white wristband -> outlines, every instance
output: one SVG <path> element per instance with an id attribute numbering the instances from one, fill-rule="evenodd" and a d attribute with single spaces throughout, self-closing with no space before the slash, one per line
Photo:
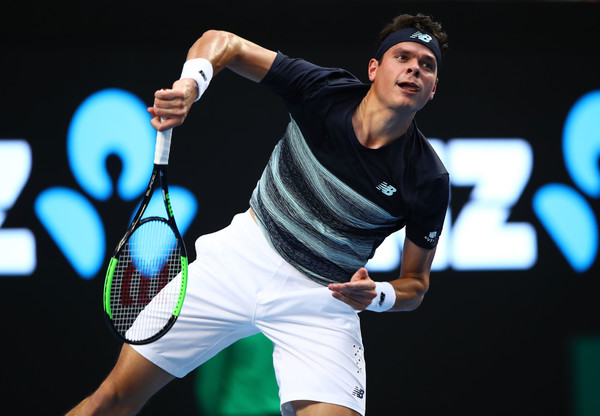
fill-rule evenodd
<path id="1" fill-rule="evenodd" d="M 371 303 L 366 309 L 371 311 L 378 312 L 384 312 L 390 309 L 394 306 L 396 298 L 396 293 L 394 287 L 388 282 L 376 282 L 376 288 L 377 296 L 373 299 Z"/>
<path id="2" fill-rule="evenodd" d="M 213 76 L 213 68 L 211 63 L 207 59 L 201 58 L 197 58 L 186 61 L 183 67 L 180 79 L 186 78 L 190 78 L 196 81 L 198 89 L 198 95 L 195 101 L 199 99 L 207 88 Z"/>

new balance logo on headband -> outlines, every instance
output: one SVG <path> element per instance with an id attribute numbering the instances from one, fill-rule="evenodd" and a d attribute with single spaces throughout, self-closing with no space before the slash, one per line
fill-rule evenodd
<path id="1" fill-rule="evenodd" d="M 440 45 L 435 37 L 431 34 L 425 31 L 421 31 L 413 27 L 401 29 L 388 35 L 381 43 L 378 47 L 375 57 L 377 59 L 381 59 L 386 51 L 396 44 L 403 42 L 413 42 L 420 43 L 428 47 L 435 55 L 438 65 L 441 65 L 442 57 Z"/>
<path id="2" fill-rule="evenodd" d="M 424 34 L 419 31 L 417 31 L 410 36 L 410 38 L 417 38 L 422 41 L 428 43 L 432 40 L 432 36 L 427 34 Z"/>

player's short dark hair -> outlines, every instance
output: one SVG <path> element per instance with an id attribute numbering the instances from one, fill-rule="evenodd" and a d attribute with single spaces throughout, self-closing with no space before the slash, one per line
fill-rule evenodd
<path id="1" fill-rule="evenodd" d="M 415 15 L 403 14 L 396 17 L 389 23 L 383 27 L 376 40 L 376 50 L 379 46 L 388 35 L 399 30 L 407 28 L 414 28 L 421 31 L 425 31 L 435 36 L 440 46 L 442 54 L 444 56 L 448 48 L 448 36 L 442 28 L 441 23 L 433 20 L 431 16 L 425 15 L 420 13 Z"/>

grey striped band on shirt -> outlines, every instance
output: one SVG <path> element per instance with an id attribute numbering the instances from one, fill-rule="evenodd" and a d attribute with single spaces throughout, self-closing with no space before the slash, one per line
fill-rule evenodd
<path id="1" fill-rule="evenodd" d="M 288 262 L 312 279 L 322 284 L 348 281 L 355 271 L 365 265 L 383 239 L 397 229 L 398 219 L 355 191 L 322 166 L 310 150 L 296 122 L 292 118 L 284 136 L 275 148 L 251 198 L 250 204 L 263 232 L 274 249 Z"/>

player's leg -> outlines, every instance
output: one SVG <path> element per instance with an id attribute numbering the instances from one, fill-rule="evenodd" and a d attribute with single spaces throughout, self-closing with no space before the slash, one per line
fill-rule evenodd
<path id="1" fill-rule="evenodd" d="M 238 339 L 258 333 L 251 321 L 255 302 L 253 297 L 265 283 L 260 280 L 248 278 L 255 275 L 267 280 L 271 275 L 260 273 L 263 267 L 269 268 L 269 264 L 261 264 L 254 266 L 258 271 L 250 267 L 258 257 L 253 251 L 245 232 L 248 222 L 260 232 L 248 213 L 234 217 L 231 225 L 218 232 L 200 237 L 195 244 L 197 259 L 189 265 L 187 290 L 180 316 L 173 327 L 161 338 L 149 344 L 124 347 L 116 366 L 97 391 L 78 406 L 68 415 L 109 414 L 130 414 L 142 407 L 151 396 L 175 377 L 183 377 Z"/>
<path id="2" fill-rule="evenodd" d="M 360 416 L 360 414 L 353 410 L 346 407 L 328 403 L 323 403 L 303 400 L 301 401 L 295 401 L 291 403 L 296 415 L 297 416 Z"/>
<path id="3" fill-rule="evenodd" d="M 70 416 L 97 415 L 135 415 L 153 395 L 172 380 L 174 376 L 163 370 L 143 357 L 127 344 L 124 344 L 121 353 L 115 366 L 107 378 L 93 394 L 84 400 L 66 415 Z"/>
<path id="4" fill-rule="evenodd" d="M 261 303 L 257 309 L 256 324 L 274 343 L 273 358 L 275 371 L 280 390 L 283 416 L 309 416 L 326 415 L 353 416 L 364 414 L 366 395 L 366 378 L 363 348 L 358 315 L 350 306 L 334 298 L 326 287 L 312 281 L 297 272 L 282 265 L 279 274 L 261 294 Z"/>

